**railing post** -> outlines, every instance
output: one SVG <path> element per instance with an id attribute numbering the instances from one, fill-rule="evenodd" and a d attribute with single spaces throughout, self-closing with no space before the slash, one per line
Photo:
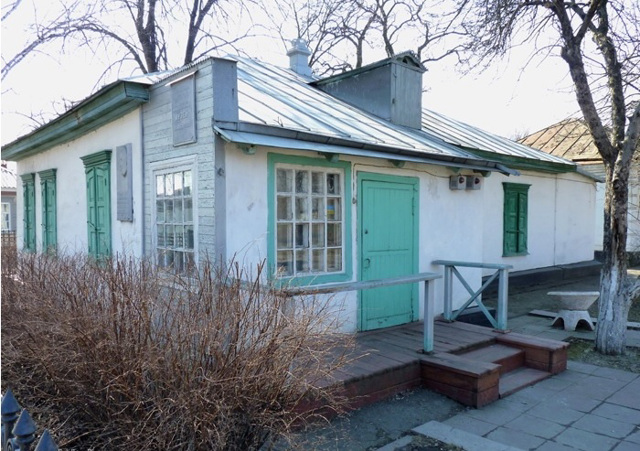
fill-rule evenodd
<path id="1" fill-rule="evenodd" d="M 433 350 L 434 344 L 434 306 L 432 302 L 430 302 L 429 295 L 430 285 L 430 280 L 424 280 L 424 312 L 423 335 L 423 351 L 430 354 Z"/>
<path id="2" fill-rule="evenodd" d="M 8 449 L 7 444 L 13 437 L 12 431 L 15 423 L 18 418 L 22 408 L 15 398 L 11 389 L 8 389 L 4 396 L 3 395 L 0 408 L 1 410 L 2 432 L 2 450 Z"/>
<path id="3" fill-rule="evenodd" d="M 31 450 L 31 445 L 35 440 L 36 426 L 33 420 L 27 410 L 23 409 L 12 431 L 15 437 L 14 441 L 18 444 L 20 451 L 27 451 Z"/>
<path id="4" fill-rule="evenodd" d="M 498 302 L 497 321 L 497 329 L 503 331 L 507 330 L 508 297 L 508 269 L 504 268 L 499 270 Z"/>
<path id="5" fill-rule="evenodd" d="M 450 321 L 452 320 L 452 266 L 446 265 L 444 267 L 444 310 L 443 315 L 445 320 Z"/>

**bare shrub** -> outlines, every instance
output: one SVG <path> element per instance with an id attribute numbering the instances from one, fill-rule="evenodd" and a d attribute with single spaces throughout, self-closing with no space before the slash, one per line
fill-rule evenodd
<path id="1" fill-rule="evenodd" d="M 191 278 L 167 274 L 145 261 L 119 260 L 98 262 L 82 256 L 64 257 L 20 254 L 12 259 L 3 252 L 2 277 L 2 384 L 13 388 L 20 400 L 43 415 L 44 426 L 51 428 L 59 444 L 65 448 L 126 449 L 255 449 L 282 436 L 288 437 L 293 427 L 322 415 L 326 408 L 340 409 L 341 399 L 327 387 L 330 373 L 344 364 L 352 339 L 335 332 L 335 316 L 321 303 L 311 299 L 290 299 L 278 290 L 261 283 L 261 266 L 249 283 L 240 282 L 246 274 L 235 264 L 223 271 L 206 261 Z M 322 399 L 324 410 L 308 409 Z"/>

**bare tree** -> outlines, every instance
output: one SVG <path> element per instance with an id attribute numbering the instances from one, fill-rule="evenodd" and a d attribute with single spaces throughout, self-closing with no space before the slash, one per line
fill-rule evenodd
<path id="1" fill-rule="evenodd" d="M 601 290 L 595 348 L 602 353 L 615 355 L 624 353 L 628 312 L 634 297 L 640 295 L 640 284 L 627 278 L 628 258 L 626 254 L 630 163 L 637 149 L 640 132 L 640 107 L 632 101 L 640 97 L 640 3 L 621 0 L 587 0 L 580 2 L 572 0 L 458 0 L 459 11 L 465 14 L 463 22 L 473 39 L 470 48 L 482 61 L 487 62 L 506 53 L 510 47 L 524 41 L 540 42 L 550 36 L 550 46 L 538 48 L 548 52 L 558 48 L 561 57 L 565 62 L 572 80 L 578 104 L 604 163 L 606 173 L 605 216 L 603 247 L 604 259 L 601 277 Z"/>
<path id="2" fill-rule="evenodd" d="M 27 31 L 30 39 L 16 53 L 8 56 L 3 55 L 2 78 L 6 77 L 12 69 L 28 57 L 40 53 L 47 53 L 47 49 L 54 44 L 61 44 L 64 51 L 66 46 L 77 47 L 86 46 L 96 53 L 100 52 L 111 55 L 110 64 L 118 67 L 127 62 L 133 61 L 137 69 L 144 73 L 154 72 L 166 69 L 177 60 L 170 52 L 173 45 L 183 48 L 174 53 L 183 52 L 182 63 L 187 64 L 199 56 L 196 51 L 205 54 L 221 46 L 235 43 L 243 37 L 238 35 L 231 40 L 222 38 L 216 31 L 219 24 L 215 22 L 218 15 L 225 14 L 220 4 L 232 2 L 220 0 L 133 0 L 99 1 L 75 0 L 71 2 L 61 2 L 56 10 L 51 5 L 45 15 L 40 14 L 41 6 L 33 4 L 32 21 Z M 28 8 L 26 4 L 18 0 L 3 7 L 3 20 L 9 18 L 19 8 Z"/>
<path id="3" fill-rule="evenodd" d="M 286 46 L 290 38 L 299 37 L 305 39 L 311 48 L 310 64 L 318 75 L 330 74 L 360 67 L 365 63 L 365 52 L 374 53 L 379 50 L 388 56 L 407 50 L 415 51 L 423 63 L 439 60 L 448 56 L 458 54 L 462 47 L 460 42 L 452 38 L 461 33 L 455 26 L 458 13 L 444 13 L 441 7 L 442 0 L 432 0 L 427 2 L 420 0 L 279 0 L 275 9 L 270 1 L 261 4 L 269 20 L 264 26 L 275 30 Z M 447 46 L 440 45 L 447 39 Z"/>

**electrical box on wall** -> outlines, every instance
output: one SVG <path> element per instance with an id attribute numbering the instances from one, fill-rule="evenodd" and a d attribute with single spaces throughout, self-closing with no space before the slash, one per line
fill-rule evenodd
<path id="1" fill-rule="evenodd" d="M 466 183 L 467 177 L 463 175 L 455 175 L 450 177 L 450 184 L 449 186 L 451 190 L 462 190 L 466 189 Z"/>
<path id="2" fill-rule="evenodd" d="M 481 189 L 482 183 L 482 177 L 474 175 L 472 176 L 466 176 L 466 189 L 471 190 L 477 190 Z"/>

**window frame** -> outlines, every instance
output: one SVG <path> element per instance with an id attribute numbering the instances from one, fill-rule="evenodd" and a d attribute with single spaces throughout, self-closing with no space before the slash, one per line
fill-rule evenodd
<path id="1" fill-rule="evenodd" d="M 6 227 L 4 227 L 5 217 L 5 213 L 6 212 L 2 211 L 3 218 L 2 216 L 2 225 L 1 230 L 4 231 L 12 231 L 11 228 L 11 202 L 2 202 L 2 208 L 3 210 L 5 205 L 7 206 L 6 219 Z"/>
<path id="2" fill-rule="evenodd" d="M 513 183 L 503 182 L 503 193 L 504 197 L 503 202 L 503 257 L 521 256 L 528 255 L 528 192 L 531 185 L 527 184 Z M 515 228 L 511 228 L 509 217 L 515 214 L 516 221 Z M 515 212 L 509 211 L 509 204 L 515 196 Z"/>
<path id="3" fill-rule="evenodd" d="M 150 200 L 151 218 L 151 249 L 152 253 L 151 260 L 158 266 L 157 250 L 158 252 L 157 231 L 157 216 L 156 203 L 157 199 L 156 186 L 156 176 L 187 171 L 191 171 L 192 176 L 192 219 L 194 239 L 193 248 L 193 256 L 195 267 L 199 268 L 198 209 L 198 185 L 197 156 L 192 156 L 175 158 L 158 162 L 151 163 L 150 168 L 151 178 L 149 182 L 151 198 Z M 162 266 L 163 270 L 169 267 Z"/>
<path id="4" fill-rule="evenodd" d="M 35 200 L 36 196 L 35 191 L 35 172 L 21 175 L 23 190 L 23 251 L 36 252 L 36 211 Z"/>
<path id="5" fill-rule="evenodd" d="M 49 169 L 38 173 L 40 179 L 41 191 L 42 219 L 42 239 L 43 251 L 48 252 L 48 251 L 55 252 L 57 245 L 57 198 L 56 175 L 56 169 Z M 52 224 L 47 223 L 50 216 L 52 219 Z M 49 202 L 50 197 L 52 197 L 52 206 Z"/>
<path id="6" fill-rule="evenodd" d="M 270 153 L 266 156 L 268 160 L 267 194 L 268 198 L 267 255 L 268 276 L 270 280 L 276 281 L 278 285 L 299 285 L 318 284 L 347 281 L 352 279 L 352 171 L 351 162 L 339 161 L 331 161 L 325 158 L 317 158 Z M 281 165 L 303 168 L 312 171 L 314 167 L 325 171 L 329 169 L 336 169 L 341 171 L 343 175 L 343 189 L 341 194 L 343 213 L 343 219 L 342 224 L 343 230 L 342 253 L 343 263 L 341 272 L 322 273 L 320 272 L 301 275 L 287 276 L 277 276 L 277 231 L 276 198 L 277 194 L 276 183 L 277 166 Z"/>

